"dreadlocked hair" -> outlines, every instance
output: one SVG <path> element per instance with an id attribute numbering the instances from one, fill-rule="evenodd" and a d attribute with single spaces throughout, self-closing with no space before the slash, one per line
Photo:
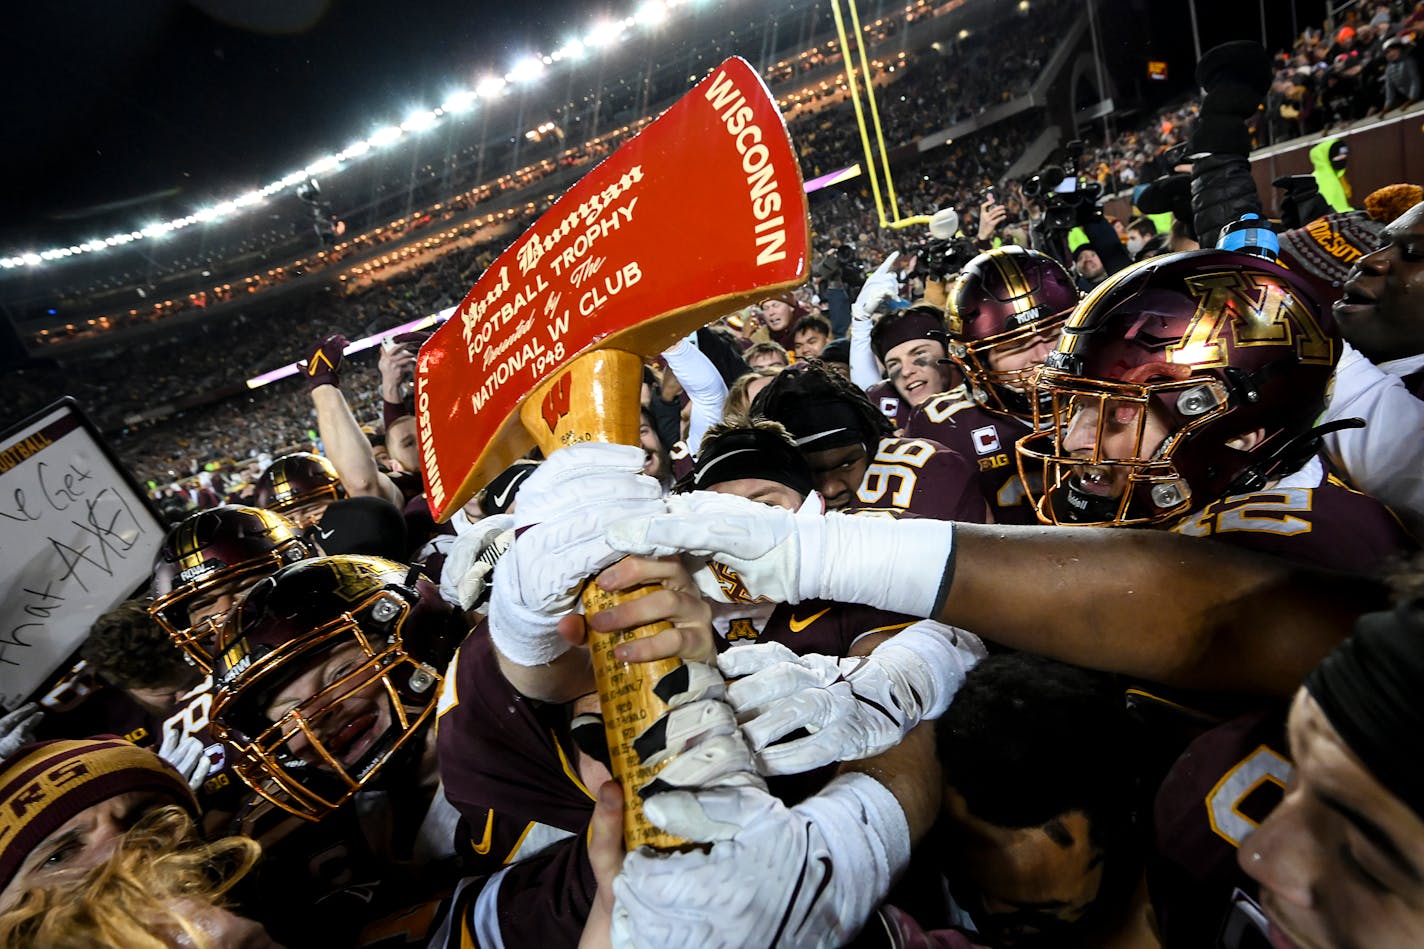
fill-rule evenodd
<path id="1" fill-rule="evenodd" d="M 796 429 L 786 420 L 800 413 L 815 412 L 818 406 L 831 402 L 842 402 L 853 409 L 866 445 L 872 448 L 880 439 L 894 436 L 894 426 L 858 386 L 829 369 L 818 359 L 802 360 L 782 371 L 759 393 L 750 406 L 750 415 L 780 422 L 788 428 Z"/>

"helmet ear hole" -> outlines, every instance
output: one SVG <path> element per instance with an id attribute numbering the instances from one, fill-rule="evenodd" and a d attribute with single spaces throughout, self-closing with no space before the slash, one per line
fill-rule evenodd
<path id="1" fill-rule="evenodd" d="M 1265 434 L 1263 427 L 1232 437 L 1226 441 L 1227 447 L 1244 452 L 1250 452 L 1264 440 Z"/>

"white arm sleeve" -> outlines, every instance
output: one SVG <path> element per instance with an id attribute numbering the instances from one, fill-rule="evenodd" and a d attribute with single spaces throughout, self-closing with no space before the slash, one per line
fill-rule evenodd
<path id="1" fill-rule="evenodd" d="M 694 334 L 679 341 L 662 354 L 691 401 L 692 407 L 687 443 L 695 458 L 707 428 L 721 421 L 724 405 L 728 392 L 728 387 L 713 363 L 696 347 Z"/>
<path id="2" fill-rule="evenodd" d="M 871 320 L 852 319 L 850 331 L 850 356 L 851 376 L 853 383 L 863 390 L 867 390 L 882 380 L 882 375 L 872 350 L 870 336 Z"/>
<path id="3" fill-rule="evenodd" d="M 1410 394 L 1399 377 L 1386 372 L 1346 344 L 1336 371 L 1332 395 L 1320 422 L 1363 417 L 1367 427 L 1332 432 L 1325 437 L 1326 450 L 1356 486 L 1389 505 L 1414 528 L 1424 527 L 1424 402 Z"/>

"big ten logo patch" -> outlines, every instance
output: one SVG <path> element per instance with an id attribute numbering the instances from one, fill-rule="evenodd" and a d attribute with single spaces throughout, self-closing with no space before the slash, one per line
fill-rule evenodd
<path id="1" fill-rule="evenodd" d="M 571 373 L 565 372 L 554 381 L 545 395 L 541 407 L 541 414 L 551 433 L 555 432 L 559 423 L 568 413 L 570 409 Z"/>
<path id="2" fill-rule="evenodd" d="M 899 398 L 891 397 L 881 397 L 879 400 L 879 409 L 885 417 L 893 421 L 898 417 L 900 402 Z"/>
<path id="3" fill-rule="evenodd" d="M 759 637 L 759 633 L 752 621 L 746 618 L 739 618 L 731 621 L 726 637 L 727 642 L 734 643 L 745 641 L 756 641 Z"/>

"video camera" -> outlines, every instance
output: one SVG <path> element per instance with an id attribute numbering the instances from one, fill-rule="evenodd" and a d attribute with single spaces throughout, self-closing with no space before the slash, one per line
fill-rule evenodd
<path id="1" fill-rule="evenodd" d="M 854 244 L 842 243 L 832 248 L 830 252 L 822 256 L 813 268 L 813 277 L 819 282 L 841 282 L 852 297 L 858 293 L 865 280 L 864 266 Z"/>
<path id="2" fill-rule="evenodd" d="M 917 277 L 944 282 L 964 268 L 969 261 L 979 253 L 973 241 L 963 236 L 958 236 L 951 238 L 928 238 L 908 248 L 907 252 L 917 255 L 911 274 Z"/>
<path id="3" fill-rule="evenodd" d="M 1085 205 L 1094 205 L 1102 195 L 1102 186 L 1098 181 L 1082 178 L 1076 159 L 1086 146 L 1082 140 L 1072 140 L 1065 147 L 1066 157 L 1062 164 L 1049 164 L 1022 183 L 1024 197 L 1042 202 L 1045 213 L 1045 225 L 1051 230 L 1068 231 L 1075 225 L 1079 208 Z"/>

